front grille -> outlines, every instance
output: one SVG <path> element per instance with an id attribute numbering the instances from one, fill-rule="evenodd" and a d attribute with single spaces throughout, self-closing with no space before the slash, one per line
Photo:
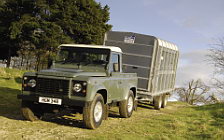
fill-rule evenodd
<path id="1" fill-rule="evenodd" d="M 69 91 L 69 80 L 54 79 L 42 78 L 37 78 L 37 89 L 36 87 L 37 92 L 38 92 L 46 94 L 51 94 L 64 95 L 68 95 Z"/>

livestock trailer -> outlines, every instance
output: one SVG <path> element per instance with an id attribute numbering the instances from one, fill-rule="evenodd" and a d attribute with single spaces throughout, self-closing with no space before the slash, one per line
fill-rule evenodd
<path id="1" fill-rule="evenodd" d="M 116 46 L 121 48 L 123 52 L 122 56 L 123 72 L 132 73 L 137 73 L 138 79 L 138 89 L 137 91 L 139 100 L 144 100 L 155 101 L 155 97 L 157 97 L 161 100 L 161 96 L 170 94 L 174 90 L 176 75 L 178 59 L 179 54 L 178 47 L 172 43 L 158 38 L 153 36 L 136 33 L 130 32 L 126 32 L 110 31 L 105 34 L 104 45 L 109 46 Z"/>

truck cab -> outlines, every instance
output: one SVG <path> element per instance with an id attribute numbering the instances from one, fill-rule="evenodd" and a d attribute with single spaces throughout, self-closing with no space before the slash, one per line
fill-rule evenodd
<path id="1" fill-rule="evenodd" d="M 108 110 L 109 106 L 116 105 L 119 107 L 120 116 L 126 118 L 131 116 L 136 102 L 137 80 L 137 73 L 123 73 L 122 66 L 122 51 L 119 47 L 90 45 L 74 44 L 63 44 L 59 46 L 59 51 L 50 69 L 43 70 L 36 72 L 30 72 L 24 73 L 22 85 L 22 91 L 17 97 L 22 100 L 21 104 L 22 115 L 28 120 L 33 121 L 37 120 L 46 113 L 51 112 L 56 109 L 61 110 L 67 108 L 76 109 L 80 109 L 83 114 L 83 121 L 86 127 L 89 128 L 94 129 L 100 126 L 102 122 L 108 115 Z"/>

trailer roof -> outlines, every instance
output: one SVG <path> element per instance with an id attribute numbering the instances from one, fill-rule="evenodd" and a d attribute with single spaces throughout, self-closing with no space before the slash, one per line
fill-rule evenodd
<path id="1" fill-rule="evenodd" d="M 92 45 L 78 44 L 62 44 L 58 47 L 66 46 L 67 47 L 75 47 L 90 48 L 97 48 L 95 49 L 99 48 L 104 49 L 109 49 L 114 52 L 117 52 L 122 53 L 122 51 L 119 47 L 111 46 L 96 45 Z"/>
<path id="2" fill-rule="evenodd" d="M 178 51 L 178 47 L 174 44 L 161 39 L 156 38 L 158 39 L 158 42 L 160 46 L 168 48 L 173 50 Z"/>
<path id="3" fill-rule="evenodd" d="M 154 40 L 156 40 L 158 41 L 158 45 L 163 47 L 168 48 L 173 50 L 178 51 L 178 47 L 174 44 L 167 41 L 166 41 L 154 36 L 142 34 L 131 32 L 115 31 L 108 31 L 105 35 L 105 41 L 113 41 L 117 42 L 122 41 L 120 42 L 125 42 L 124 39 L 126 37 L 130 37 L 130 41 L 134 41 L 131 43 L 135 44 L 152 45 L 154 44 Z"/>

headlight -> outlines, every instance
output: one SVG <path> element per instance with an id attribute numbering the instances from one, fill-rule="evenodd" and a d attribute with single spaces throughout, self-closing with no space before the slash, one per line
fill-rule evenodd
<path id="1" fill-rule="evenodd" d="M 25 76 L 23 77 L 22 86 L 22 90 L 24 91 L 28 91 L 35 92 L 37 84 L 37 79 L 36 81 L 37 77 L 35 76 Z"/>
<path id="2" fill-rule="evenodd" d="M 80 83 L 76 83 L 75 85 L 74 83 L 73 90 L 76 92 L 80 92 L 82 89 L 82 85 Z"/>
<path id="3" fill-rule="evenodd" d="M 28 86 L 34 88 L 36 85 L 36 80 L 34 79 L 30 79 L 27 84 Z"/>
<path id="4" fill-rule="evenodd" d="M 85 81 L 73 81 L 73 85 L 72 89 L 73 93 L 72 95 L 77 96 L 85 97 L 87 92 L 87 82 Z"/>

